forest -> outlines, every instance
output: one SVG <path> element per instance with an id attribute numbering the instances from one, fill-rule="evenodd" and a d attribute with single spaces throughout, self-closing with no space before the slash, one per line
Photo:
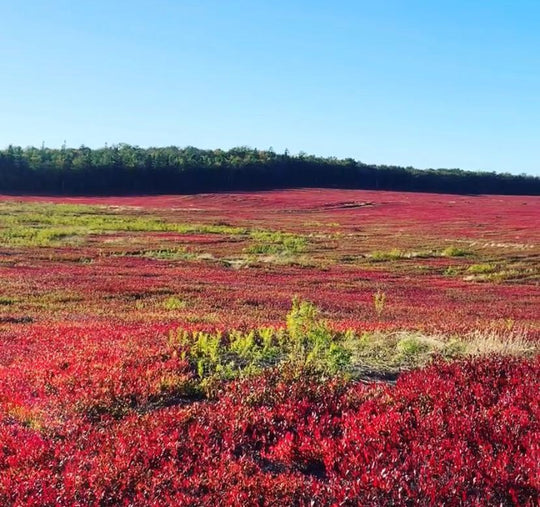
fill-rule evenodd
<path id="1" fill-rule="evenodd" d="M 157 147 L 143 148 L 126 144 L 119 144 L 96 149 L 83 146 L 76 148 L 19 147 L 11 145 L 0 151 L 0 193 L 9 194 L 74 195 L 116 195 L 190 193 L 238 190 L 257 190 L 304 187 L 330 187 L 348 189 L 384 190 L 468 194 L 540 195 L 540 178 L 524 174 L 516 175 L 505 173 L 466 171 L 459 169 L 431 169 L 423 170 L 407 167 L 367 164 L 350 158 L 320 157 L 302 153 L 292 155 L 286 150 L 281 154 L 270 149 L 262 150 L 246 147 L 238 147 L 227 150 L 208 150 L 191 147 Z"/>

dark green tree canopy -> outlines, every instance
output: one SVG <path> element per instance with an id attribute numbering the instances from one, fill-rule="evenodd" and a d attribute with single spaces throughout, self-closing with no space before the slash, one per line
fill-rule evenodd
<path id="1" fill-rule="evenodd" d="M 465 171 L 458 169 L 438 169 L 420 170 L 409 167 L 364 164 L 351 158 L 342 159 L 317 157 L 303 152 L 297 155 L 275 153 L 272 149 L 266 150 L 238 147 L 225 151 L 220 149 L 204 150 L 190 146 L 181 148 L 175 146 L 142 148 L 125 144 L 95 149 L 86 147 L 68 148 L 64 145 L 59 149 L 9 146 L 0 152 L 0 193 L 71 194 L 103 195 L 180 193 L 301 187 L 329 187 L 474 194 L 486 193 L 503 194 L 540 195 L 540 177 L 502 173 Z"/>

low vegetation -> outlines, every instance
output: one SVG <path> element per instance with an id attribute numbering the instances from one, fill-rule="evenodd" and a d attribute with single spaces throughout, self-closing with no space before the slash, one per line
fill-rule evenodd
<path id="1" fill-rule="evenodd" d="M 424 367 L 435 361 L 450 361 L 460 358 L 496 355 L 500 356 L 531 357 L 538 353 L 538 343 L 528 339 L 519 331 L 472 333 L 462 336 L 427 335 L 417 332 L 368 332 L 358 333 L 351 329 L 339 332 L 332 330 L 330 323 L 320 317 L 319 311 L 312 303 L 295 299 L 286 319 L 286 327 L 276 328 L 262 328 L 245 331 L 235 330 L 216 333 L 178 329 L 169 333 L 167 354 L 188 361 L 199 382 L 197 389 L 202 394 L 209 387 L 214 389 L 217 382 L 249 377 L 260 374 L 265 370 L 274 368 L 303 371 L 307 369 L 322 378 L 343 375 L 350 379 L 363 380 L 394 379 L 404 371 Z M 166 300 L 167 309 L 183 308 L 185 304 L 174 296 Z M 188 386 L 191 393 L 195 387 L 193 383 Z"/>
<path id="2" fill-rule="evenodd" d="M 188 224 L 167 222 L 157 217 L 129 214 L 111 210 L 111 208 L 70 205 L 30 204 L 25 205 L 5 203 L 0 208 L 0 215 L 2 219 L 0 223 L 0 239 L 4 245 L 19 246 L 52 246 L 82 241 L 90 235 L 97 235 L 115 233 L 170 232 L 181 234 L 210 234 L 241 235 L 246 233 L 245 228 L 208 224 Z"/>
<path id="3" fill-rule="evenodd" d="M 303 236 L 277 231 L 273 232 L 267 231 L 252 231 L 250 235 L 253 243 L 246 251 L 253 254 L 268 254 L 291 255 L 305 252 L 308 244 L 307 239 Z"/>
<path id="4" fill-rule="evenodd" d="M 157 197 L 73 198 L 66 206 L 59 197 L 40 205 L 32 198 L 5 198 L 0 209 L 0 505 L 519 505 L 534 506 L 538 495 L 539 386 L 538 261 L 537 201 L 533 198 L 382 193 L 329 190 Z"/>

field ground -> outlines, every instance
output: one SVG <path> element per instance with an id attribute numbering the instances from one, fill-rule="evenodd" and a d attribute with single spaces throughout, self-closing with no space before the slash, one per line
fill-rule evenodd
<path id="1" fill-rule="evenodd" d="M 314 189 L 183 196 L 81 198 L 0 196 L 0 503 L 19 505 L 93 504 L 306 505 L 405 504 L 536 505 L 540 484 L 539 362 L 540 320 L 540 197 L 454 195 Z"/>

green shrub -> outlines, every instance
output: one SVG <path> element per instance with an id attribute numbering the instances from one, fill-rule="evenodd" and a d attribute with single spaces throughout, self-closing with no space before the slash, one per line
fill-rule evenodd
<path id="1" fill-rule="evenodd" d="M 301 253 L 305 251 L 307 247 L 307 239 L 303 236 L 277 231 L 252 231 L 250 236 L 256 242 L 247 248 L 247 253 L 260 254 L 272 254 L 291 255 Z"/>
<path id="2" fill-rule="evenodd" d="M 486 274 L 495 272 L 497 270 L 497 266 L 494 264 L 486 263 L 482 263 L 484 264 L 474 264 L 470 266 L 467 268 L 467 272 L 474 274 Z"/>
<path id="3" fill-rule="evenodd" d="M 442 256 L 449 257 L 461 257 L 471 255 L 471 252 L 455 246 L 449 246 L 442 251 Z"/>
<path id="4" fill-rule="evenodd" d="M 180 310 L 185 308 L 186 306 L 186 302 L 182 300 L 175 296 L 169 296 L 163 303 L 163 308 L 170 311 L 175 310 Z"/>
<path id="5" fill-rule="evenodd" d="M 333 374 L 347 369 L 350 362 L 351 354 L 331 331 L 326 322 L 319 318 L 319 311 L 312 303 L 295 298 L 290 311 L 287 316 L 287 329 L 291 344 L 290 361 L 301 366 L 308 366 L 322 372 Z"/>
<path id="6" fill-rule="evenodd" d="M 393 249 L 389 251 L 376 251 L 371 253 L 370 258 L 371 262 L 379 262 L 402 259 L 405 255 L 401 250 L 397 249 Z"/>

